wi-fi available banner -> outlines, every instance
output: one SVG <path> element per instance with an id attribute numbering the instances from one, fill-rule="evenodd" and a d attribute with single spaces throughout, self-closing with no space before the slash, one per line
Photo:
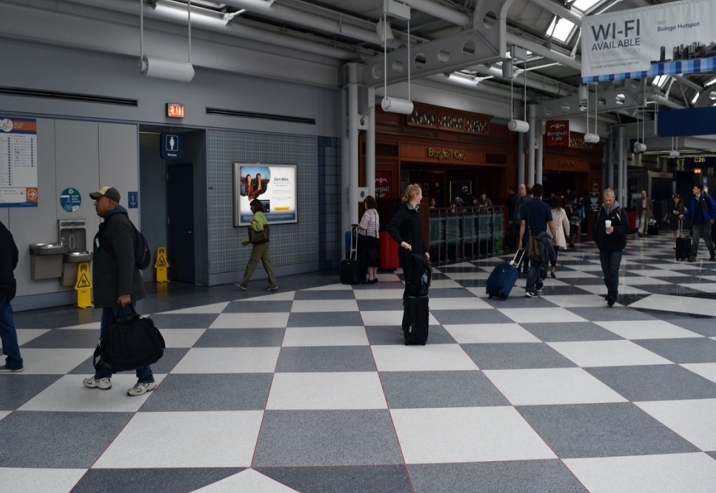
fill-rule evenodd
<path id="1" fill-rule="evenodd" d="M 583 83 L 640 78 L 651 76 L 696 73 L 714 71 L 716 66 L 716 32 L 713 28 L 716 23 L 716 0 L 685 0 L 684 1 L 585 17 L 582 24 L 581 50 Z"/>

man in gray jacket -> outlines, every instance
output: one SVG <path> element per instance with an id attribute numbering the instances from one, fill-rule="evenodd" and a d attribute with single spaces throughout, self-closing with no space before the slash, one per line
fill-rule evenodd
<path id="1" fill-rule="evenodd" d="M 94 202 L 97 215 L 104 219 L 94 240 L 93 251 L 94 305 L 102 310 L 101 330 L 112 323 L 120 316 L 128 316 L 137 301 L 145 297 L 144 287 L 141 274 L 135 263 L 135 231 L 125 208 L 119 205 L 121 196 L 115 188 L 105 186 L 90 195 Z M 83 384 L 89 388 L 105 390 L 111 388 L 111 373 L 100 357 L 95 366 L 95 376 L 83 379 Z M 136 369 L 138 381 L 127 393 L 131 396 L 142 395 L 153 390 L 156 386 L 151 368 L 148 366 Z"/>

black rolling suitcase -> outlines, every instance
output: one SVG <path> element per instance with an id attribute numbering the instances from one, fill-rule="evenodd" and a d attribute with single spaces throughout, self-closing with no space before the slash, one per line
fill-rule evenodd
<path id="1" fill-rule="evenodd" d="M 679 234 L 676 239 L 675 259 L 678 261 L 684 261 L 689 259 L 691 248 L 691 238 L 683 235 L 682 226 L 682 222 L 683 221 L 679 220 Z"/>
<path id="2" fill-rule="evenodd" d="M 404 266 L 404 272 L 407 292 L 407 296 L 404 300 L 404 313 L 402 326 L 405 339 L 405 345 L 425 345 L 428 339 L 429 325 L 429 310 L 428 306 L 429 300 L 428 295 L 432 274 L 429 262 L 424 256 L 413 254 L 409 258 L 410 266 Z"/>
<path id="3" fill-rule="evenodd" d="M 357 255 L 357 248 L 358 236 L 357 228 L 353 227 L 351 234 L 351 239 L 350 250 L 348 259 L 342 261 L 340 267 L 340 282 L 343 284 L 352 284 L 350 285 L 360 284 L 361 278 L 360 264 Z"/>
<path id="4" fill-rule="evenodd" d="M 652 219 L 648 221 L 647 234 L 651 236 L 656 235 L 658 235 L 659 231 L 659 226 L 657 222 Z"/>

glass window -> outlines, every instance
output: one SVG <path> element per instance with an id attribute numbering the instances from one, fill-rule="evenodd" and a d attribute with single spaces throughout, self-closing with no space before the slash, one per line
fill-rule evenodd
<path id="1" fill-rule="evenodd" d="M 555 39 L 565 43 L 573 31 L 575 26 L 571 21 L 565 19 L 559 18 L 555 16 L 546 32 L 546 36 L 551 36 Z"/>
<path id="2" fill-rule="evenodd" d="M 601 2 L 603 0 L 576 0 L 572 5 L 572 7 L 584 12 L 588 11 L 590 9 Z"/>

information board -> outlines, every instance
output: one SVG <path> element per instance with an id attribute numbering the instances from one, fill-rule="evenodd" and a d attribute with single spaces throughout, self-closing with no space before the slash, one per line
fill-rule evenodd
<path id="1" fill-rule="evenodd" d="M 38 205 L 37 151 L 36 132 L 36 119 L 14 119 L 0 116 L 0 207 L 30 207 Z"/>
<path id="2" fill-rule="evenodd" d="M 233 162 L 234 227 L 248 225 L 253 215 L 250 208 L 250 202 L 255 199 L 261 201 L 267 221 L 271 224 L 297 223 L 297 165 L 282 165 Z"/>

